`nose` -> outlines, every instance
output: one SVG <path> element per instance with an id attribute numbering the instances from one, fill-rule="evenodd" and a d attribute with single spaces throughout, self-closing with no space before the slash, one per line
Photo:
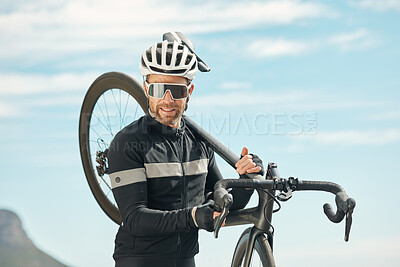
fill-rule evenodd
<path id="1" fill-rule="evenodd" d="M 174 102 L 174 98 L 173 100 L 172 95 L 170 91 L 168 89 L 163 98 L 163 100 L 164 100 L 168 102 Z"/>

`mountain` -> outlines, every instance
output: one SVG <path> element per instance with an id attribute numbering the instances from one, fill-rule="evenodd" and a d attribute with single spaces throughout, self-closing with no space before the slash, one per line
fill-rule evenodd
<path id="1" fill-rule="evenodd" d="M 22 226 L 21 221 L 17 215 L 13 212 L 8 210 L 0 209 L 0 267 L 65 267 L 67 266 L 59 262 L 36 247 L 28 237 Z"/>

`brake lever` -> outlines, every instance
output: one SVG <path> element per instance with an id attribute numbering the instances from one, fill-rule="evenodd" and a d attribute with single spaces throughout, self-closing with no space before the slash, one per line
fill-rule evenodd
<path id="1" fill-rule="evenodd" d="M 348 200 L 347 198 L 347 210 L 345 214 L 346 214 L 345 229 L 345 235 L 344 239 L 347 243 L 348 241 L 352 223 L 352 215 L 354 208 L 356 204 L 355 200 L 353 198 L 349 198 Z"/>
<path id="2" fill-rule="evenodd" d="M 224 204 L 221 213 L 214 221 L 214 237 L 217 238 L 218 238 L 218 234 L 220 229 L 221 229 L 223 223 L 229 212 L 228 211 L 228 206 L 225 202 Z"/>
<path id="3" fill-rule="evenodd" d="M 282 191 L 280 193 L 277 197 L 278 200 L 283 202 L 288 200 L 292 197 L 292 193 L 293 191 L 291 187 L 291 185 L 293 185 L 296 183 L 298 183 L 298 180 L 292 177 L 287 178 L 289 179 L 283 179 L 282 187 Z"/>
<path id="4" fill-rule="evenodd" d="M 283 202 L 289 200 L 292 196 L 292 192 L 291 190 L 287 192 L 280 192 L 280 193 L 277 197 L 278 200 Z"/>

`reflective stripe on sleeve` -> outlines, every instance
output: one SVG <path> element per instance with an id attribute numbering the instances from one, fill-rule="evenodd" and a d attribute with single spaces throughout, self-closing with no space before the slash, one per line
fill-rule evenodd
<path id="1" fill-rule="evenodd" d="M 146 175 L 145 168 L 136 168 L 138 169 L 133 169 L 116 172 L 110 174 L 111 186 L 113 189 L 118 187 L 127 185 L 139 182 L 143 182 L 146 181 Z"/>

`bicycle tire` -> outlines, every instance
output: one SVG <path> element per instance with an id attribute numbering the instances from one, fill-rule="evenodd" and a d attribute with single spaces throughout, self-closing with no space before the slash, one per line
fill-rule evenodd
<path id="1" fill-rule="evenodd" d="M 259 266 L 261 265 L 256 265 L 254 257 L 258 257 L 259 260 L 258 263 L 261 263 L 263 267 L 276 267 L 271 248 L 269 243 L 267 239 L 264 235 L 258 235 L 255 240 L 254 249 L 253 248 L 252 258 L 250 266 Z M 231 266 L 234 267 L 238 267 L 242 266 L 242 262 L 244 261 L 245 256 L 246 246 L 248 242 L 251 227 L 245 230 L 240 237 L 235 248 Z"/>
<path id="2" fill-rule="evenodd" d="M 80 113 L 79 126 L 79 142 L 81 159 L 86 179 L 93 195 L 101 208 L 111 220 L 120 225 L 122 221 L 117 205 L 113 201 L 112 193 L 110 194 L 111 188 L 103 177 L 99 177 L 94 159 L 93 142 L 97 142 L 97 146 L 102 146 L 104 152 L 109 144 L 103 138 L 96 130 L 92 129 L 94 118 L 98 121 L 100 127 L 102 124 L 104 128 L 109 131 L 111 141 L 114 134 L 113 129 L 115 128 L 115 133 L 121 129 L 127 123 L 129 123 L 130 119 L 125 119 L 125 112 L 131 108 L 135 109 L 135 107 L 127 104 L 132 97 L 136 104 L 136 115 L 139 105 L 145 114 L 147 111 L 147 99 L 141 86 L 138 82 L 128 75 L 118 72 L 108 72 L 98 77 L 90 86 L 85 96 Z M 122 111 L 118 105 L 115 95 L 119 95 L 119 104 L 121 104 L 121 97 L 126 97 L 126 104 L 123 116 L 117 125 L 111 124 L 108 108 L 108 103 L 105 97 L 112 94 L 114 101 L 120 116 Z M 91 135 L 94 130 L 98 136 L 96 141 L 91 139 Z M 97 116 L 94 112 L 95 108 L 101 110 L 102 116 Z M 101 104 L 107 111 L 106 115 L 102 112 Z M 102 122 L 103 117 L 107 122 Z M 104 104 L 99 102 L 103 99 Z M 115 107 L 110 107 L 110 109 L 115 109 Z"/>

